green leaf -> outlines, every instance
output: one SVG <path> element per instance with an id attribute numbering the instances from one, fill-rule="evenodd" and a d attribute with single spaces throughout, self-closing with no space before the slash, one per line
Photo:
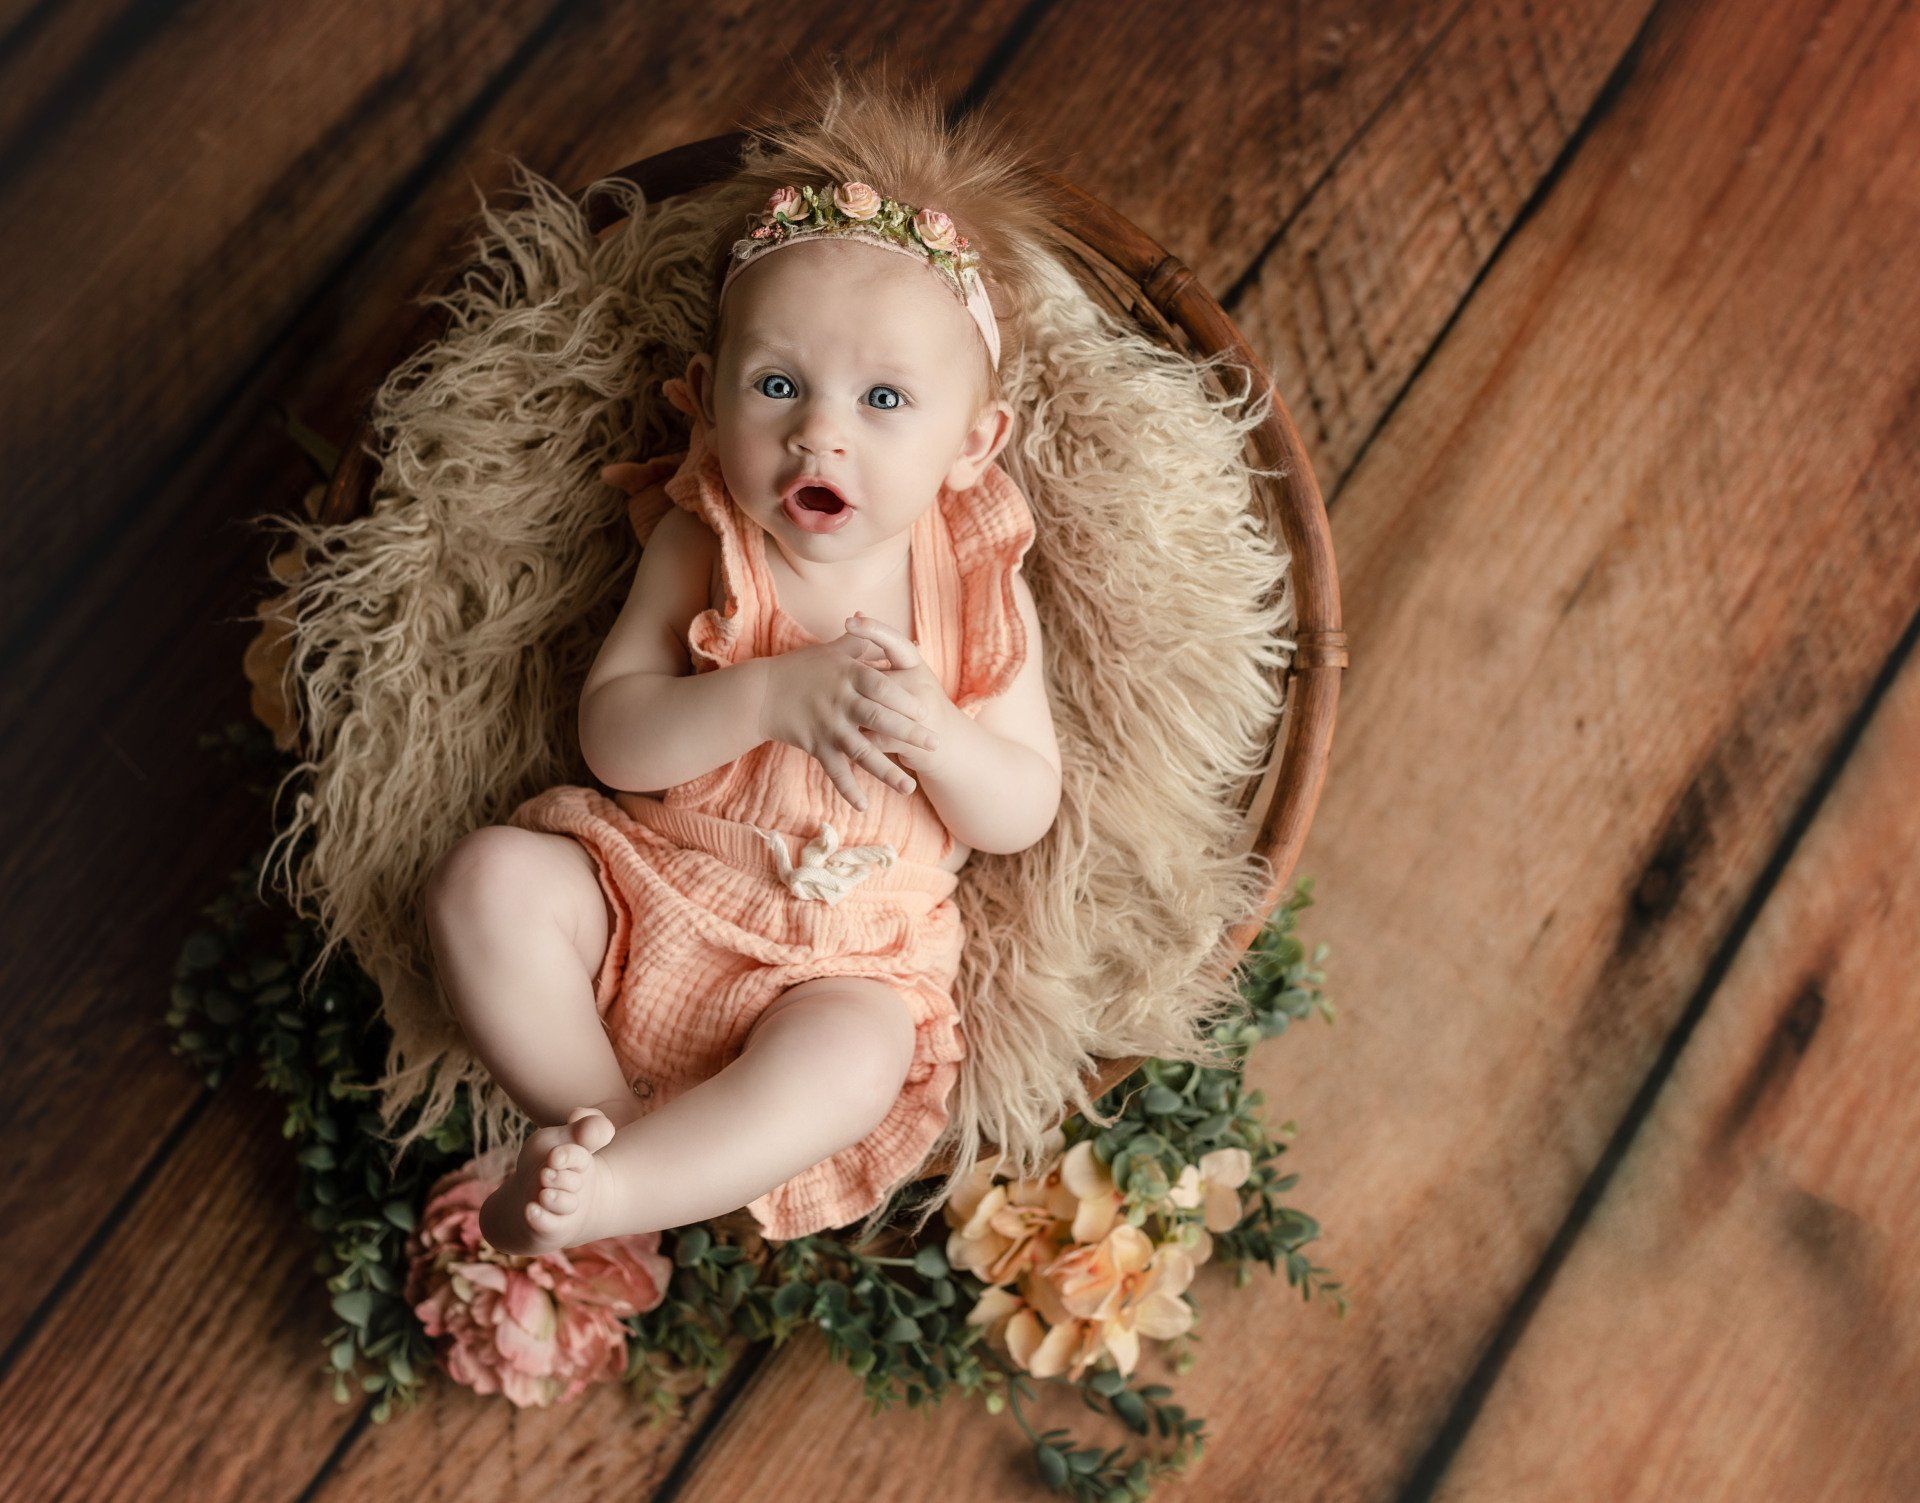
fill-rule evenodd
<path id="1" fill-rule="evenodd" d="M 771 1302 L 774 1313 L 782 1319 L 792 1319 L 810 1303 L 813 1290 L 805 1281 L 797 1280 L 781 1286 L 775 1294 Z"/>
<path id="2" fill-rule="evenodd" d="M 698 1263 L 712 1244 L 711 1234 L 704 1226 L 694 1225 L 683 1230 L 676 1236 L 675 1251 L 675 1261 L 679 1266 L 690 1267 Z"/>
<path id="3" fill-rule="evenodd" d="M 930 1244 L 918 1250 L 913 1259 L 914 1269 L 923 1277 L 931 1280 L 944 1277 L 951 1270 L 943 1247 L 937 1244 Z"/>
<path id="4" fill-rule="evenodd" d="M 364 1329 L 372 1313 L 373 1298 L 369 1290 L 359 1289 L 344 1292 L 333 1297 L 331 1307 L 339 1318 L 357 1329 Z"/>
<path id="5" fill-rule="evenodd" d="M 1035 1445 L 1035 1458 L 1038 1469 L 1048 1485 L 1057 1489 L 1065 1486 L 1068 1480 L 1069 1472 L 1067 1461 L 1058 1449 L 1046 1443 L 1040 1443 Z"/>
<path id="6" fill-rule="evenodd" d="M 202 931 L 196 931 L 187 937 L 180 952 L 179 963 L 184 967 L 192 970 L 207 969 L 218 963 L 224 952 L 221 942 L 215 935 Z"/>

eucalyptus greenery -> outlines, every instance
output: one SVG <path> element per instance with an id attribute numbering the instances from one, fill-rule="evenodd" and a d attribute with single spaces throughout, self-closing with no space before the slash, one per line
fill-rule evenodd
<path id="1" fill-rule="evenodd" d="M 661 1234 L 674 1271 L 663 1301 L 630 1320 L 628 1388 L 658 1420 L 677 1416 L 685 1393 L 717 1383 L 754 1343 L 781 1344 L 805 1325 L 820 1329 L 833 1356 L 861 1378 L 871 1409 L 938 1402 L 950 1390 L 979 1396 L 990 1413 L 1010 1413 L 1031 1446 L 1038 1474 L 1053 1488 L 1082 1500 L 1145 1499 L 1157 1474 L 1184 1467 L 1204 1448 L 1205 1422 L 1171 1402 L 1171 1390 L 1101 1368 L 1079 1378 L 1038 1380 L 1013 1365 L 965 1318 L 987 1286 L 948 1263 L 940 1218 L 919 1248 L 853 1247 L 831 1233 L 768 1243 L 743 1212 Z M 407 1238 L 433 1182 L 467 1158 L 471 1126 L 465 1098 L 429 1138 L 391 1164 L 372 1099 L 388 1041 L 375 984 L 337 955 L 301 999 L 297 982 L 321 947 L 312 924 L 260 895 L 260 854 L 232 875 L 180 949 L 168 1018 L 175 1049 L 216 1089 L 247 1059 L 286 1105 L 283 1133 L 296 1147 L 299 1208 L 325 1244 L 316 1262 L 339 1322 L 324 1343 L 336 1399 L 368 1394 L 376 1422 L 417 1401 L 435 1351 L 404 1298 Z M 1234 1264 L 1236 1288 L 1261 1264 L 1345 1315 L 1342 1288 L 1301 1251 L 1320 1234 L 1317 1222 L 1279 1199 L 1297 1180 L 1277 1166 L 1296 1125 L 1265 1129 L 1261 1093 L 1244 1089 L 1243 1068 L 1252 1046 L 1314 1013 L 1335 1020 L 1321 989 L 1324 945 L 1308 957 L 1294 933 L 1296 915 L 1312 902 L 1306 879 L 1271 917 L 1237 972 L 1245 1006 L 1214 1030 L 1230 1063 L 1221 1069 L 1151 1059 L 1098 1103 L 1115 1124 L 1101 1129 L 1076 1116 L 1063 1126 L 1069 1145 L 1091 1135 L 1136 1226 L 1186 1165 L 1217 1148 L 1244 1147 L 1253 1161 L 1239 1224 L 1214 1238 L 1215 1261 Z M 1025 1410 L 1042 1380 L 1076 1389 L 1087 1407 L 1149 1442 L 1138 1449 L 1079 1447 L 1065 1430 L 1035 1431 Z M 262 799 L 291 765 L 260 726 L 236 722 L 201 743 L 224 750 Z M 899 1222 L 922 1187 L 907 1186 L 889 1208 Z M 1191 1332 L 1173 1350 L 1176 1371 L 1192 1366 Z"/>

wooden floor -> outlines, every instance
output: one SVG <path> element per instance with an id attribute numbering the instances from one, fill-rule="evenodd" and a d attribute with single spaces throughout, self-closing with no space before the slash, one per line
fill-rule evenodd
<path id="1" fill-rule="evenodd" d="M 1353 653 L 1329 781 L 1306 855 L 1339 1023 L 1298 1028 L 1257 1056 L 1258 1084 L 1300 1126 L 1295 1201 L 1328 1229 L 1311 1250 L 1351 1295 L 1344 1323 L 1264 1274 L 1239 1293 L 1205 1270 L 1200 1361 L 1177 1385 L 1214 1436 L 1203 1461 L 1157 1496 L 1194 1499 L 1910 1500 L 1920 1496 L 1920 880 L 1920 274 L 1920 10 L 1891 0 L 1459 0 L 1195 5 L 1093 3 L 610 5 L 209 0 L 185 7 L 16 0 L 0 23 L 0 433 L 3 1013 L 0 1017 L 0 1496 L 13 1500 L 1044 1498 L 1011 1425 L 966 1402 L 867 1419 L 858 1383 L 810 1340 L 751 1357 L 676 1428 L 648 1429 L 618 1391 L 525 1415 L 451 1385 L 386 1426 L 329 1398 L 320 1339 L 329 1326 L 274 1101 L 245 1081 L 212 1094 L 168 1051 L 161 1019 L 179 937 L 264 831 L 195 735 L 246 712 L 238 664 L 269 544 L 247 519 L 295 506 L 310 474 L 275 420 L 281 405 L 336 443 L 413 323 L 407 303 L 460 249 L 449 237 L 516 155 L 565 185 L 730 125 L 780 92 L 790 61 L 890 46 L 961 108 L 1015 109 L 1061 144 L 1061 168 L 1183 256 L 1251 336 L 1300 424 L 1330 503 Z"/>

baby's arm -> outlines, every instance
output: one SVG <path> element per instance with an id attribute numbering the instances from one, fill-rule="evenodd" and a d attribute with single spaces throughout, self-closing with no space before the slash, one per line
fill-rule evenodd
<path id="1" fill-rule="evenodd" d="M 765 739 L 759 732 L 766 682 L 766 659 L 752 659 L 710 672 L 693 674 L 685 640 L 688 624 L 709 602 L 711 573 L 718 555 L 718 540 L 702 520 L 675 506 L 662 515 L 643 550 L 628 598 L 587 674 L 579 709 L 579 737 L 584 758 L 594 775 L 615 790 L 657 792 L 699 776 L 746 753 Z"/>
<path id="2" fill-rule="evenodd" d="M 959 842 L 986 853 L 1014 853 L 1033 845 L 1051 828 L 1060 803 L 1060 757 L 1044 680 L 1041 630 L 1031 592 L 1022 574 L 1012 575 L 1017 608 L 1025 630 L 1027 649 L 1022 666 L 1004 692 L 980 705 L 971 717 L 942 699 L 943 712 L 928 723 L 938 736 L 938 749 L 932 754 L 881 735 L 872 738 L 915 772 L 937 812 Z"/>

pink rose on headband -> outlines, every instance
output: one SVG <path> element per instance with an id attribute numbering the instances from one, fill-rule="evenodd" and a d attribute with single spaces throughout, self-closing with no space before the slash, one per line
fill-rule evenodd
<path id="1" fill-rule="evenodd" d="M 913 225 L 922 243 L 932 250 L 945 251 L 955 248 L 957 239 L 954 226 L 948 214 L 932 209 L 922 209 L 914 216 Z"/>
<path id="2" fill-rule="evenodd" d="M 787 185 L 776 191 L 768 201 L 765 212 L 769 215 L 790 220 L 798 220 L 805 217 L 804 201 L 798 189 Z"/>
<path id="3" fill-rule="evenodd" d="M 434 1185 L 408 1246 L 409 1264 L 405 1295 L 428 1335 L 436 1338 L 441 1361 L 454 1379 L 482 1394 L 503 1393 L 516 1407 L 538 1406 L 573 1400 L 591 1384 L 621 1379 L 627 1369 L 628 1343 L 623 1318 L 652 1309 L 663 1301 L 672 1271 L 672 1263 L 658 1252 L 658 1232 L 610 1238 L 539 1256 L 501 1254 L 485 1241 L 479 1229 L 479 1206 L 501 1177 L 496 1166 L 472 1160 Z"/>
<path id="4" fill-rule="evenodd" d="M 834 202 L 843 214 L 857 220 L 870 220 L 878 213 L 882 199 L 875 189 L 865 183 L 856 181 L 839 184 L 834 190 Z"/>

